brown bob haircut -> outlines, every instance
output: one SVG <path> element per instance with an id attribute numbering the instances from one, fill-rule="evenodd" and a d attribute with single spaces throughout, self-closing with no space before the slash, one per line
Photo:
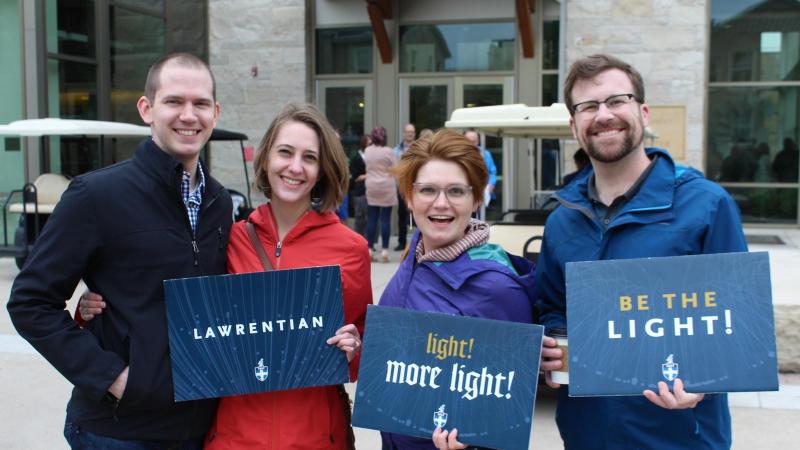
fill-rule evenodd
<path id="1" fill-rule="evenodd" d="M 633 87 L 633 93 L 638 103 L 645 103 L 645 98 L 644 83 L 641 75 L 637 70 L 627 63 L 613 56 L 602 54 L 596 54 L 578 60 L 571 66 L 570 70 L 565 79 L 564 90 L 564 98 L 568 109 L 571 115 L 574 115 L 574 103 L 571 94 L 575 84 L 579 81 L 591 79 L 600 74 L 608 70 L 616 69 L 625 73 L 629 78 Z"/>
<path id="2" fill-rule="evenodd" d="M 474 199 L 477 203 L 483 201 L 483 193 L 488 181 L 488 170 L 482 154 L 461 134 L 449 129 L 441 129 L 428 139 L 417 139 L 402 156 L 399 162 L 393 171 L 396 176 L 400 190 L 408 200 L 413 196 L 413 185 L 420 169 L 427 163 L 434 160 L 448 161 L 459 165 L 464 172 L 471 187 Z"/>
<path id="3" fill-rule="evenodd" d="M 167 63 L 173 63 L 181 67 L 189 68 L 204 69 L 210 75 L 212 82 L 212 99 L 216 100 L 216 82 L 214 76 L 209 67 L 205 62 L 196 56 L 189 53 L 178 52 L 166 55 L 158 59 L 149 69 L 146 80 L 144 94 L 151 104 L 154 102 L 156 93 L 161 84 L 160 75 L 163 68 Z"/>
<path id="4" fill-rule="evenodd" d="M 279 131 L 283 125 L 289 122 L 297 122 L 305 124 L 315 131 L 319 140 L 319 178 L 312 191 L 312 197 L 319 197 L 321 203 L 319 211 L 323 212 L 335 210 L 342 202 L 348 187 L 349 175 L 346 156 L 333 128 L 329 122 L 315 105 L 308 104 L 298 104 L 290 103 L 285 106 L 272 122 L 258 145 L 256 157 L 254 161 L 256 187 L 263 192 L 267 198 L 271 198 L 271 189 L 268 178 L 268 167 L 269 155 Z"/>

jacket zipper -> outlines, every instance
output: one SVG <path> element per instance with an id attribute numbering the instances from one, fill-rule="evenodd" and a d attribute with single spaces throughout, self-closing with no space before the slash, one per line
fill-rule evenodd
<path id="1" fill-rule="evenodd" d="M 283 243 L 283 241 L 278 241 L 276 247 L 275 253 L 276 261 L 276 265 L 275 269 L 279 269 L 280 267 L 280 257 L 282 249 Z"/>
<path id="2" fill-rule="evenodd" d="M 119 422 L 118 414 L 117 416 L 120 400 L 114 397 L 113 402 L 113 411 L 112 415 L 114 423 L 115 422 Z"/>
<path id="3" fill-rule="evenodd" d="M 185 220 L 191 239 L 193 255 L 193 267 L 199 267 L 199 248 L 196 237 L 196 232 L 192 228 L 188 216 L 188 208 L 187 208 L 181 197 L 180 202 L 183 207 Z M 198 212 L 197 226 L 199 226 L 201 216 L 203 211 L 207 210 L 217 199 L 219 195 L 218 191 Z M 220 238 L 220 249 L 221 247 L 221 226 L 218 229 L 218 234 Z"/>
<path id="4" fill-rule="evenodd" d="M 194 267 L 198 267 L 199 265 L 199 249 L 193 232 L 192 244 L 194 261 Z"/>

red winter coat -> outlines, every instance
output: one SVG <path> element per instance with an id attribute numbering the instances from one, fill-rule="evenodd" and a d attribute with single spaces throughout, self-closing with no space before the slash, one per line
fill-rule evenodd
<path id="1" fill-rule="evenodd" d="M 346 449 L 347 423 L 344 413 L 344 405 L 336 386 L 327 386 L 222 398 L 213 424 L 207 435 L 205 448 L 213 450 L 246 449 Z M 370 261 L 366 240 L 342 224 L 333 212 L 319 214 L 311 210 L 303 215 L 279 244 L 276 223 L 269 205 L 263 205 L 249 216 L 275 270 L 337 264 L 341 266 L 345 323 L 354 323 L 362 334 L 364 326 L 367 305 L 373 303 L 370 279 Z M 244 222 L 238 222 L 232 227 L 228 249 L 228 269 L 230 273 L 246 273 L 264 270 L 247 234 Z M 358 368 L 358 357 L 350 363 L 350 380 L 356 380 Z"/>

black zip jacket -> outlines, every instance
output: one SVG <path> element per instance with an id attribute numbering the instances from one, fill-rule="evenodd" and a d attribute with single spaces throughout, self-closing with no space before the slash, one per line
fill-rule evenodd
<path id="1" fill-rule="evenodd" d="M 120 439 L 179 440 L 201 437 L 208 428 L 216 410 L 216 400 L 174 403 L 163 287 L 163 280 L 225 273 L 227 241 L 232 220 L 232 203 L 228 192 L 207 174 L 196 234 L 192 231 L 180 192 L 182 166 L 149 138 L 141 142 L 132 159 L 75 178 L 53 212 L 26 263 L 14 281 L 8 309 L 16 329 L 65 377 L 75 385 L 67 410 L 67 421 L 95 433 Z M 82 277 L 91 291 L 102 294 L 107 305 L 103 313 L 80 328 L 64 307 Z M 105 393 L 126 365 L 131 368 L 123 397 L 118 403 Z"/>

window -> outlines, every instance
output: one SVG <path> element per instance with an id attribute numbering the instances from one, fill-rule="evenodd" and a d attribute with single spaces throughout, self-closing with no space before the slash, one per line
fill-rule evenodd
<path id="1" fill-rule="evenodd" d="M 364 113 L 366 105 L 365 88 L 361 86 L 344 86 L 340 87 L 329 87 L 325 89 L 325 114 L 339 134 L 344 149 L 348 156 L 352 157 L 360 148 L 360 140 L 365 131 L 365 122 Z"/>
<path id="2" fill-rule="evenodd" d="M 44 9 L 46 26 L 42 36 L 47 43 L 47 77 L 48 115 L 53 117 L 108 120 L 142 124 L 134 103 L 142 95 L 148 67 L 165 53 L 176 51 L 186 51 L 207 59 L 207 2 L 197 2 L 193 0 L 143 0 L 46 0 Z M 78 137 L 48 139 L 43 170 L 63 173 L 73 176 L 129 157 L 139 139 L 130 138 L 110 139 L 104 144 L 100 140 Z M 103 49 L 98 44 L 105 44 Z"/>
<path id="3" fill-rule="evenodd" d="M 800 4 L 796 2 L 763 2 L 755 0 L 744 0 L 736 2 L 729 2 L 722 0 L 714 0 L 712 4 L 710 82 L 743 81 L 800 81 Z"/>
<path id="4" fill-rule="evenodd" d="M 111 120 L 132 123 L 141 123 L 137 110 L 132 107 L 143 92 L 148 67 L 165 53 L 165 30 L 163 18 L 144 14 L 120 7 L 112 6 L 109 13 L 111 92 Z"/>
<path id="5" fill-rule="evenodd" d="M 548 106 L 558 101 L 558 75 L 559 53 L 559 20 L 545 20 L 543 23 L 542 66 L 542 80 L 541 84 L 542 94 L 542 106 Z"/>
<path id="6" fill-rule="evenodd" d="M 372 35 L 370 27 L 354 27 L 352 28 L 326 29 L 317 29 L 316 34 L 316 74 L 364 74 L 373 72 L 373 56 Z"/>
<path id="7" fill-rule="evenodd" d="M 400 27 L 400 72 L 458 72 L 481 71 L 508 71 L 514 69 L 514 55 L 516 31 L 514 22 L 502 23 L 483 23 L 428 25 L 412 25 Z"/>
<path id="8" fill-rule="evenodd" d="M 712 6 L 706 169 L 707 177 L 718 181 L 731 192 L 747 222 L 798 223 L 798 142 L 800 138 L 800 25 L 800 2 L 763 2 L 752 0 L 733 2 L 714 0 Z"/>

